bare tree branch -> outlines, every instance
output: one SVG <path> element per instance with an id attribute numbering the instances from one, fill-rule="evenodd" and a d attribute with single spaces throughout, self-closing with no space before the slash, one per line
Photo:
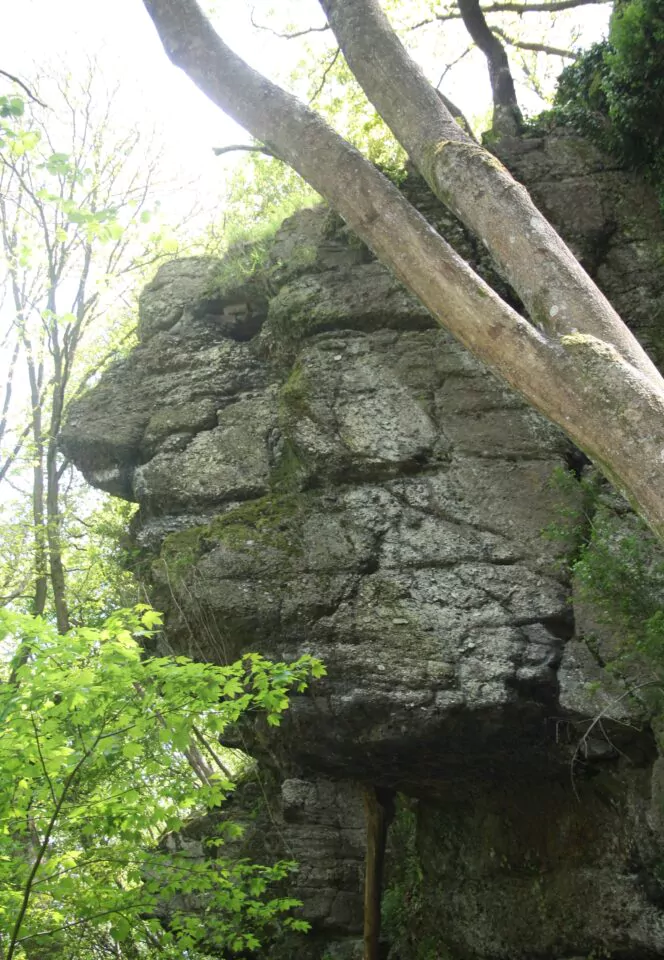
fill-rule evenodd
<path id="1" fill-rule="evenodd" d="M 336 51 L 325 69 L 317 89 L 309 100 L 309 106 L 318 97 L 324 88 L 326 82 L 329 74 L 336 62 L 341 52 L 340 46 L 337 46 Z"/>
<path id="2" fill-rule="evenodd" d="M 510 37 L 505 31 L 493 24 L 490 28 L 492 33 L 503 39 L 507 44 L 513 47 L 529 51 L 545 53 L 545 54 L 573 60 L 578 59 L 579 54 L 573 51 L 550 46 L 542 43 L 526 41 Z"/>
<path id="3" fill-rule="evenodd" d="M 45 108 L 48 106 L 40 100 L 21 79 L 10 73 L 0 68 L 0 74 L 8 79 L 20 87 L 32 101 Z"/>
<path id="4" fill-rule="evenodd" d="M 250 16 L 251 23 L 254 28 L 271 33 L 273 36 L 284 39 L 292 39 L 314 33 L 321 33 L 329 30 L 330 28 L 328 23 L 320 27 L 312 27 L 292 32 L 279 32 L 266 25 L 258 24 L 254 19 L 254 8 L 252 8 Z"/>
<path id="5" fill-rule="evenodd" d="M 17 336 L 5 381 L 5 389 L 4 400 L 2 406 L 2 413 L 0 419 L 0 446 L 3 442 L 7 427 L 9 409 L 11 402 L 14 375 L 21 347 L 21 341 L 20 336 Z"/>
<path id="6" fill-rule="evenodd" d="M 505 12 L 515 13 L 520 16 L 528 13 L 551 12 L 556 12 L 588 5 L 605 5 L 612 2 L 612 0 L 542 0 L 542 2 L 532 2 L 520 3 L 513 0 L 497 0 L 489 5 L 481 5 L 482 14 Z M 435 23 L 436 21 L 443 22 L 461 18 L 461 13 L 455 6 L 431 17 L 422 20 L 410 27 L 410 31 Z"/>
<path id="7" fill-rule="evenodd" d="M 613 0 L 544 0 L 538 3 L 527 2 L 522 4 L 511 0 L 496 0 L 498 1 L 483 7 L 483 13 L 506 12 L 512 12 L 520 15 L 532 12 L 555 12 L 587 5 L 605 5 Z"/>

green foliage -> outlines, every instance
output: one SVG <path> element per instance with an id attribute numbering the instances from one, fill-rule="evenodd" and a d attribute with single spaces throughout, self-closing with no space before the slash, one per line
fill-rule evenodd
<path id="1" fill-rule="evenodd" d="M 664 198 L 664 0 L 625 0 L 617 3 L 612 18 L 608 40 L 593 46 L 562 73 L 555 99 L 555 107 L 548 119 L 568 123 L 631 166 L 648 172 Z"/>
<path id="2" fill-rule="evenodd" d="M 277 160 L 258 154 L 252 154 L 235 171 L 228 183 L 224 205 L 224 215 L 222 221 L 209 227 L 200 242 L 200 249 L 206 254 L 221 257 L 229 251 L 246 249 L 253 244 L 260 248 L 271 238 L 284 220 L 299 210 L 320 202 L 320 196 L 289 167 Z M 245 268 L 249 267 L 249 276 L 255 270 L 251 266 L 252 257 L 250 253 Z"/>
<path id="3" fill-rule="evenodd" d="M 435 931 L 436 916 L 435 903 L 437 891 L 427 888 L 417 845 L 417 824 L 415 811 L 406 798 L 399 796 L 395 819 L 390 829 L 391 865 L 388 883 L 382 898 L 382 933 L 390 944 L 390 956 L 394 955 L 403 960 L 443 960 L 447 955 L 446 948 Z"/>
<path id="4" fill-rule="evenodd" d="M 419 858 L 416 847 L 416 821 L 414 812 L 406 806 L 400 797 L 394 821 L 390 829 L 390 843 L 398 853 L 397 861 L 382 899 L 382 931 L 400 956 L 404 951 L 404 946 L 401 941 L 410 935 L 412 919 L 416 920 L 420 905 L 423 876 Z"/>
<path id="5" fill-rule="evenodd" d="M 564 549 L 560 562 L 568 567 L 577 560 L 582 549 L 587 540 L 603 478 L 594 472 L 587 473 L 578 478 L 573 471 L 558 467 L 553 470 L 548 486 L 561 498 L 553 510 L 556 518 L 541 531 L 544 538 L 561 544 Z"/>
<path id="6" fill-rule="evenodd" d="M 282 269 L 282 264 L 270 257 L 274 237 L 284 220 L 300 210 L 320 202 L 320 197 L 290 168 L 278 161 L 261 156 L 251 156 L 245 163 L 239 166 L 229 183 L 222 222 L 209 227 L 198 246 L 204 254 L 223 258 L 211 292 L 224 294 L 234 291 L 256 277 L 258 282 L 258 292 L 268 297 L 272 292 L 271 276 Z M 299 259 L 301 268 L 311 265 L 315 259 L 315 248 L 298 248 L 288 266 L 292 270 L 298 266 L 292 261 Z"/>
<path id="7" fill-rule="evenodd" d="M 24 103 L 23 99 L 17 96 L 6 96 L 0 96 L 0 118 L 4 119 L 12 117 L 16 118 L 22 116 L 24 112 Z"/>
<path id="8" fill-rule="evenodd" d="M 288 861 L 265 867 L 223 858 L 223 841 L 237 834 L 237 827 L 222 821 L 219 834 L 197 853 L 175 839 L 188 821 L 220 806 L 233 785 L 223 762 L 205 776 L 194 777 L 191 750 L 202 744 L 200 755 L 209 765 L 217 752 L 208 747 L 244 714 L 260 710 L 271 724 L 278 724 L 292 690 L 302 691 L 310 679 L 324 673 L 321 664 L 306 655 L 293 664 L 273 663 L 253 654 L 228 667 L 194 663 L 186 658 L 144 657 L 137 641 L 151 636 L 160 625 L 160 615 L 145 605 L 113 614 L 99 630 L 81 626 L 62 637 L 43 619 L 0 611 L 0 644 L 17 652 L 5 665 L 0 703 L 0 943 L 4 960 L 36 955 L 35 951 L 80 960 L 100 956 L 204 959 L 210 952 L 252 950 L 284 929 L 303 930 L 307 925 L 289 915 L 296 902 L 270 892 L 294 867 Z"/>
<path id="9" fill-rule="evenodd" d="M 571 471 L 555 471 L 551 481 L 552 486 L 563 494 L 569 506 L 561 505 L 558 519 L 543 531 L 544 536 L 562 542 L 566 548 L 564 562 L 573 578 L 576 600 L 590 605 L 592 619 L 605 630 L 610 640 L 600 652 L 603 665 L 635 686 L 643 687 L 642 699 L 648 702 L 653 715 L 664 716 L 662 693 L 664 689 L 664 548 L 640 517 L 630 511 L 624 501 L 615 494 L 598 472 L 592 471 L 578 479 Z M 598 637 L 588 636 L 584 639 L 594 650 Z"/>
<path id="10" fill-rule="evenodd" d="M 657 679 L 664 682 L 664 550 L 642 520 L 634 514 L 619 516 L 607 506 L 599 503 L 594 515 L 590 534 L 573 565 L 573 570 L 582 598 L 592 604 L 598 622 L 606 624 L 619 639 L 618 657 L 614 666 L 629 667 L 637 658 L 647 665 Z"/>
<path id="11" fill-rule="evenodd" d="M 91 627 L 101 626 L 104 620 L 116 609 L 132 606 L 141 598 L 140 588 L 134 572 L 142 557 L 142 551 L 133 545 L 127 531 L 137 506 L 106 494 L 85 498 L 92 501 L 87 512 L 81 490 L 73 490 L 65 500 L 70 509 L 63 514 L 63 557 L 68 570 L 67 587 L 71 622 Z"/>

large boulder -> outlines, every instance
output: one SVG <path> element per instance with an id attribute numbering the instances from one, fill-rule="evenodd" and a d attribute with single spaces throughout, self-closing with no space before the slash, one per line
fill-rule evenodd
<path id="1" fill-rule="evenodd" d="M 170 646 L 195 658 L 224 663 L 251 649 L 281 660 L 312 652 L 325 662 L 329 676 L 294 701 L 277 733 L 243 731 L 243 742 L 280 772 L 285 819 L 311 826 L 298 846 L 306 913 L 330 936 L 357 936 L 360 895 L 355 831 L 348 871 L 332 867 L 347 800 L 362 784 L 380 785 L 409 796 L 414 811 L 420 898 L 442 921 L 426 926 L 433 957 L 504 958 L 585 954 L 642 958 L 664 954 L 664 932 L 656 866 L 661 850 L 659 770 L 653 736 L 638 714 L 615 710 L 589 692 L 608 680 L 602 662 L 579 639 L 566 556 L 581 509 L 582 489 L 557 479 L 584 464 L 564 436 L 466 352 L 325 208 L 305 211 L 285 223 L 248 281 L 228 286 L 233 266 L 200 258 L 163 266 L 140 300 L 139 346 L 71 407 L 63 448 L 93 484 L 140 503 L 136 540 L 149 558 L 149 584 L 155 604 L 166 612 Z M 588 143 L 565 135 L 553 140 L 503 141 L 498 150 L 570 239 L 580 256 L 655 351 L 662 335 L 652 318 L 661 301 L 661 278 L 652 271 L 663 236 L 654 198 L 631 176 L 605 165 Z M 410 177 L 403 189 L 474 267 L 518 307 L 518 300 L 497 275 L 483 247 L 428 194 L 422 182 Z M 392 956 L 419 958 L 417 911 L 405 911 Z M 633 213 L 637 199 L 647 207 L 642 230 Z"/>

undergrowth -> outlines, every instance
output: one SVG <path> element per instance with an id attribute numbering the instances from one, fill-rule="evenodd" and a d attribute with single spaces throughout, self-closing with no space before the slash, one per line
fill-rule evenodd
<path id="1" fill-rule="evenodd" d="M 645 684 L 645 697 L 654 715 L 664 718 L 664 547 L 639 516 L 634 513 L 597 473 L 591 472 L 579 480 L 571 473 L 559 470 L 552 479 L 552 484 L 561 491 L 569 491 L 572 485 L 582 488 L 581 506 L 572 508 L 573 517 L 563 508 L 560 521 L 549 526 L 544 532 L 545 536 L 566 540 L 570 547 L 568 562 L 574 585 L 575 601 L 590 605 L 594 621 L 611 636 L 611 654 L 605 653 L 605 667 L 635 685 Z M 587 636 L 586 641 L 595 646 L 597 638 Z"/>

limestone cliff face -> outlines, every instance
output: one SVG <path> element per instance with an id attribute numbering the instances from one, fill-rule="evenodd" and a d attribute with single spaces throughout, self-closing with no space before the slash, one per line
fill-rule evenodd
<path id="1" fill-rule="evenodd" d="M 564 437 L 461 348 L 325 209 L 304 211 L 282 225 L 259 271 L 242 285 L 229 283 L 230 267 L 204 257 L 167 264 L 142 294 L 138 347 L 71 409 L 65 450 L 93 484 L 141 504 L 136 538 L 152 559 L 149 579 L 155 605 L 166 611 L 170 644 L 193 657 L 223 663 L 250 649 L 283 659 L 310 652 L 325 660 L 329 677 L 295 702 L 278 734 L 245 741 L 271 762 L 284 782 L 272 815 L 302 865 L 297 891 L 318 931 L 349 949 L 361 926 L 361 784 L 377 784 L 402 792 L 411 835 L 395 839 L 394 896 L 403 888 L 403 859 L 417 857 L 419 906 L 393 921 L 393 958 L 514 958 L 589 955 L 644 957 L 664 955 L 664 921 L 656 868 L 661 856 L 659 765 L 648 728 L 625 725 L 627 704 L 604 695 L 605 716 L 569 772 L 584 722 L 598 710 L 585 685 L 602 671 L 579 638 L 561 546 L 541 531 L 572 513 L 579 494 L 551 483 L 557 471 L 580 463 Z M 664 237 L 653 197 L 633 178 L 615 169 L 583 141 L 562 137 L 500 144 L 499 156 L 519 176 L 655 355 L 660 351 L 662 274 L 657 266 Z M 455 247 L 513 302 L 482 248 L 412 178 L 403 188 Z"/>

